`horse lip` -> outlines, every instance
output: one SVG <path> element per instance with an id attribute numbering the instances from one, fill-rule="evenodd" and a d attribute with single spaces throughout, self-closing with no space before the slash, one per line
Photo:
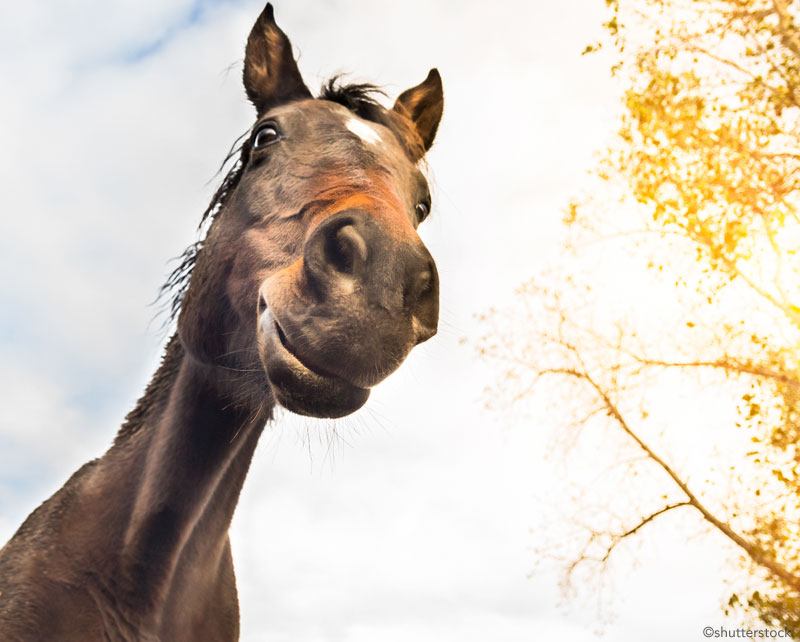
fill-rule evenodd
<path id="1" fill-rule="evenodd" d="M 261 356 L 267 373 L 267 378 L 278 402 L 290 411 L 303 415 L 334 418 L 346 416 L 361 407 L 366 401 L 370 393 L 369 389 L 355 385 L 340 377 L 320 372 L 305 365 L 296 354 L 288 341 L 280 325 L 267 307 L 259 319 L 259 340 Z"/>
<path id="2" fill-rule="evenodd" d="M 355 384 L 335 374 L 326 371 L 316 366 L 312 366 L 308 364 L 289 341 L 280 323 L 275 317 L 268 306 L 261 315 L 259 322 L 259 331 L 265 341 L 273 352 L 280 351 L 281 355 L 272 355 L 278 357 L 293 369 L 302 373 L 305 379 L 309 377 L 316 379 L 329 381 L 337 385 L 342 385 L 359 390 L 365 390 L 369 389 Z"/>
<path id="3" fill-rule="evenodd" d="M 305 360 L 290 343 L 282 327 L 276 319 L 272 316 L 272 322 L 280 343 L 287 352 L 306 369 L 319 376 L 331 379 L 343 379 L 318 367 L 312 367 Z"/>

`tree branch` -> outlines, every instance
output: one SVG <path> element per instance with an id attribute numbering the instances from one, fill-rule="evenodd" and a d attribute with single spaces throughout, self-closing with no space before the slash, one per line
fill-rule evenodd
<path id="1" fill-rule="evenodd" d="M 779 300 L 769 292 L 760 286 L 744 272 L 740 268 L 737 262 L 723 257 L 722 260 L 731 273 L 740 278 L 758 295 L 783 312 L 788 318 L 792 324 L 800 328 L 800 308 L 790 301 L 783 301 Z"/>
<path id="2" fill-rule="evenodd" d="M 756 74 L 740 65 L 734 61 L 718 55 L 699 45 L 689 45 L 688 51 L 702 54 L 709 58 L 726 66 L 728 66 L 744 75 L 749 77 L 753 81 L 758 80 L 762 86 L 769 90 L 775 96 L 780 96 L 781 92 L 778 88 L 767 83 Z M 794 91 L 790 87 L 792 97 L 794 97 Z"/>
<path id="3" fill-rule="evenodd" d="M 637 435 L 624 418 L 616 405 L 610 398 L 605 390 L 586 371 L 564 368 L 548 371 L 562 373 L 584 381 L 593 389 L 603 403 L 610 417 L 614 419 L 618 425 L 645 453 L 653 461 L 670 477 L 687 498 L 687 503 L 696 509 L 704 519 L 745 552 L 754 562 L 767 570 L 795 591 L 800 592 L 800 577 L 792 573 L 773 559 L 756 544 L 746 539 L 732 529 L 730 525 L 717 518 L 699 499 L 668 463 L 664 460 Z"/>
<path id="4" fill-rule="evenodd" d="M 710 368 L 758 376 L 776 381 L 790 387 L 800 389 L 800 380 L 784 373 L 759 366 L 755 366 L 744 363 L 723 359 L 712 361 L 695 361 L 675 362 L 653 359 L 649 359 L 627 352 L 630 356 L 640 363 L 647 366 L 655 366 L 667 368 Z"/>
<path id="5" fill-rule="evenodd" d="M 783 43 L 795 56 L 800 61 L 800 42 L 794 29 L 792 22 L 792 18 L 788 11 L 787 3 L 783 0 L 773 0 L 773 6 L 778 17 L 778 25 L 781 32 L 781 38 Z"/>
<path id="6" fill-rule="evenodd" d="M 608 548 L 604 556 L 601 561 L 606 562 L 619 542 L 628 537 L 634 534 L 644 526 L 659 516 L 673 509 L 685 506 L 692 506 L 691 502 L 684 501 L 669 505 L 655 512 L 644 518 L 634 527 L 623 533 L 612 536 L 612 543 Z"/>

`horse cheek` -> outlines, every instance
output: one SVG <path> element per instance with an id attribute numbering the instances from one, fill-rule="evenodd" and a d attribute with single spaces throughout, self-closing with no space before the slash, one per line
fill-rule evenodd
<path id="1" fill-rule="evenodd" d="M 182 344 L 186 350 L 195 360 L 211 365 L 218 363 L 227 354 L 227 333 L 225 329 L 234 326 L 235 319 L 231 318 L 231 307 L 227 299 L 223 275 L 228 273 L 229 269 L 219 271 L 209 279 L 205 270 L 200 269 L 199 273 L 193 274 L 191 283 L 185 296 L 178 321 L 178 334 Z M 196 269 L 203 267 L 199 264 Z"/>

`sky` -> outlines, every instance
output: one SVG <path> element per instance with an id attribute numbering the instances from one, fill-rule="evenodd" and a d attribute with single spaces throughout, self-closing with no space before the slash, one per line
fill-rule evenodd
<path id="1" fill-rule="evenodd" d="M 481 331 L 474 315 L 513 300 L 515 287 L 558 258 L 561 214 L 615 126 L 620 97 L 603 56 L 580 57 L 584 45 L 597 39 L 604 16 L 601 0 L 550 2 L 277 0 L 275 18 L 296 46 L 301 72 L 312 89 L 338 71 L 384 86 L 392 99 L 437 66 L 443 77 L 446 112 L 428 161 L 435 207 L 420 233 L 437 262 L 441 279 L 441 329 L 434 339 L 418 347 L 398 372 L 376 388 L 364 410 L 337 422 L 297 419 L 281 411 L 262 437 L 231 530 L 241 603 L 242 641 L 505 641 L 549 638 L 569 641 L 700 640 L 702 627 L 728 625 L 718 608 L 727 591 L 719 578 L 728 554 L 718 541 L 674 535 L 679 522 L 667 522 L 612 568 L 604 593 L 563 597 L 556 568 L 541 561 L 541 534 L 557 527 L 571 481 L 586 475 L 588 461 L 565 467 L 552 456 L 551 421 L 542 410 L 518 413 L 487 410 L 484 389 L 497 378 L 495 366 L 475 357 Z M 0 114 L 2 209 L 0 235 L 0 542 L 83 462 L 103 452 L 155 369 L 164 340 L 153 302 L 175 256 L 196 238 L 196 226 L 219 178 L 218 167 L 234 140 L 250 127 L 254 115 L 240 84 L 244 41 L 263 4 L 248 1 L 76 0 L 6 4 L 0 10 L 0 71 L 5 89 Z"/>

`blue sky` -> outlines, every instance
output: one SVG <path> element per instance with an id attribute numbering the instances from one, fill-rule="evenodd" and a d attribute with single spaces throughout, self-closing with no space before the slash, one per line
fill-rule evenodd
<path id="1" fill-rule="evenodd" d="M 592 164 L 593 153 L 612 132 L 619 103 L 604 60 L 578 55 L 600 30 L 603 2 L 371 2 L 276 1 L 276 18 L 300 52 L 300 68 L 312 89 L 332 73 L 351 71 L 354 78 L 383 84 L 392 98 L 438 66 L 445 82 L 445 117 L 430 159 L 435 214 L 421 232 L 438 264 L 442 282 L 442 323 L 438 338 L 419 347 L 400 371 L 377 389 L 366 409 L 333 425 L 283 416 L 264 434 L 232 530 L 241 596 L 244 640 L 454 640 L 593 639 L 599 622 L 591 597 L 564 607 L 553 570 L 536 571 L 537 534 L 553 521 L 541 497 L 562 498 L 563 472 L 544 456 L 550 448 L 547 416 L 517 418 L 484 410 L 483 388 L 497 373 L 474 357 L 475 314 L 513 299 L 514 288 L 557 255 L 560 213 Z M 55 5 L 33 1 L 0 8 L 0 68 L 7 90 L 0 109 L 4 211 L 0 221 L 0 390 L 0 540 L 5 540 L 27 514 L 83 462 L 102 453 L 156 366 L 163 340 L 150 305 L 174 258 L 194 239 L 200 216 L 214 189 L 219 162 L 253 117 L 240 85 L 241 58 L 248 30 L 261 9 L 260 2 L 170 2 L 76 0 Z M 643 545 L 652 562 L 636 572 L 618 570 L 608 640 L 640 640 L 645 623 L 662 622 L 661 629 L 647 629 L 647 640 L 694 639 L 704 625 L 718 625 L 723 586 L 715 579 L 724 556 L 693 540 L 675 560 L 657 553 L 669 543 L 670 532 Z M 673 620 L 662 618 L 667 603 Z"/>
<path id="2" fill-rule="evenodd" d="M 129 64 L 135 64 L 147 57 L 157 55 L 170 41 L 180 36 L 182 32 L 201 22 L 207 9 L 216 5 L 237 4 L 232 0 L 214 0 L 206 2 L 202 1 L 193 3 L 187 7 L 171 22 L 165 25 L 163 30 L 136 44 L 130 48 L 120 53 L 121 62 Z"/>

